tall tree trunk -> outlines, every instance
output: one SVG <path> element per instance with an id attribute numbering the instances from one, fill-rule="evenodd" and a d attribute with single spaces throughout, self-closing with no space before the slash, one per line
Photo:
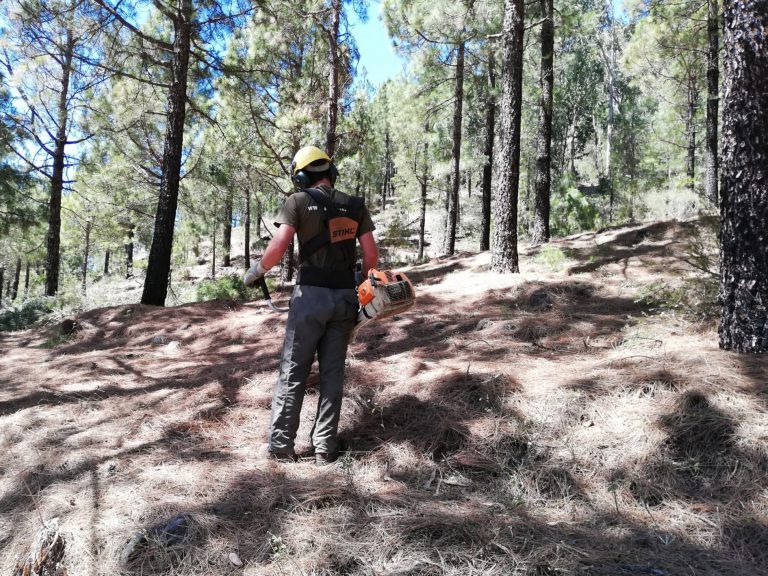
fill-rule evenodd
<path id="1" fill-rule="evenodd" d="M 57 114 L 57 130 L 53 150 L 51 181 L 51 191 L 49 205 L 47 241 L 45 293 L 48 297 L 55 295 L 58 290 L 60 265 L 61 202 L 66 161 L 65 150 L 67 140 L 68 106 L 69 88 L 75 44 L 74 34 L 72 29 L 68 27 L 60 61 L 62 73 Z"/>
<path id="2" fill-rule="evenodd" d="M 706 168 L 706 196 L 716 206 L 718 202 L 718 174 L 719 168 L 718 145 L 719 82 L 719 9 L 717 0 L 708 0 L 708 45 L 707 68 L 707 101 L 706 134 L 707 147 Z"/>
<path id="3" fill-rule="evenodd" d="M 362 176 L 362 171 L 358 162 L 357 164 L 355 175 L 355 196 L 360 198 L 361 194 Z"/>
<path id="4" fill-rule="evenodd" d="M 472 188 L 472 175 L 471 171 L 466 172 L 467 190 L 467 195 L 470 199 L 471 198 Z"/>
<path id="5" fill-rule="evenodd" d="M 455 244 L 458 220 L 460 177 L 460 163 L 462 132 L 462 120 L 465 50 L 465 43 L 462 39 L 457 48 L 456 67 L 456 81 L 454 93 L 455 103 L 453 117 L 451 162 L 452 166 L 452 185 L 450 196 L 447 237 L 447 255 L 453 255 L 455 251 Z"/>
<path id="6" fill-rule="evenodd" d="M 606 0 L 606 8 L 609 21 L 610 46 L 608 51 L 604 54 L 607 61 L 608 83 L 608 112 L 605 147 L 605 167 L 606 181 L 609 191 L 609 209 L 608 218 L 609 222 L 613 222 L 614 200 L 615 190 L 614 190 L 612 158 L 612 150 L 614 119 L 615 89 L 616 55 L 616 50 L 614 34 L 614 25 L 613 0 Z M 597 130 L 594 135 L 597 137 Z"/>
<path id="7" fill-rule="evenodd" d="M 222 265 L 225 267 L 231 267 L 231 246 L 232 224 L 233 208 L 231 195 L 227 194 L 225 201 L 225 210 L 223 226 L 223 237 L 222 246 L 223 254 Z"/>
<path id="8" fill-rule="evenodd" d="M 88 261 L 90 254 L 90 236 L 91 232 L 92 224 L 89 219 L 86 223 L 85 232 L 85 236 L 84 257 L 82 271 L 82 283 L 81 285 L 83 294 L 86 294 L 87 282 Z"/>
<path id="9" fill-rule="evenodd" d="M 217 205 L 215 195 L 214 196 L 214 204 L 212 218 L 213 220 L 211 228 L 212 240 L 212 247 L 211 270 L 211 276 L 214 281 L 216 277 L 216 256 L 217 218 Z"/>
<path id="10" fill-rule="evenodd" d="M 192 17 L 192 0 L 177 0 L 176 18 L 174 22 L 174 35 L 173 54 L 171 62 L 172 82 L 168 93 L 167 118 L 159 195 L 156 212 L 153 238 L 148 259 L 147 270 L 141 301 L 144 304 L 163 306 L 167 295 L 176 211 L 177 207 L 182 155 L 186 101 L 187 80 L 190 50 Z"/>
<path id="11" fill-rule="evenodd" d="M 384 179 L 381 191 L 381 198 L 382 212 L 385 211 L 387 199 L 389 191 L 391 172 L 390 160 L 391 148 L 390 150 L 391 142 L 389 130 L 388 127 L 385 132 L 385 147 L 384 170 Z"/>
<path id="12" fill-rule="evenodd" d="M 698 101 L 698 92 L 695 80 L 692 75 L 688 82 L 688 113 L 686 130 L 687 132 L 687 150 L 686 187 L 693 193 L 695 189 L 695 163 L 696 141 L 696 129 L 695 118 Z"/>
<path id="13" fill-rule="evenodd" d="M 11 288 L 11 290 L 9 294 L 11 301 L 15 301 L 17 297 L 18 293 L 18 289 L 20 281 L 21 265 L 21 256 L 17 257 L 13 282 Z"/>
<path id="14" fill-rule="evenodd" d="M 109 274 L 110 254 L 110 250 L 108 247 L 105 251 L 104 266 L 104 276 L 108 276 Z"/>
<path id="15" fill-rule="evenodd" d="M 496 222 L 492 255 L 492 270 L 501 273 L 510 272 L 519 273 L 517 241 L 517 214 L 519 175 L 523 59 L 524 5 L 523 0 L 504 0 L 504 14 L 502 32 L 501 92 L 499 107 L 498 138 L 498 149 L 494 152 L 493 186 L 496 203 Z"/>
<path id="16" fill-rule="evenodd" d="M 449 220 L 450 196 L 452 185 L 451 174 L 450 172 L 445 175 L 444 205 L 444 209 L 441 223 L 443 231 L 442 248 L 443 253 L 447 253 L 448 249 L 449 235 L 448 236 L 449 228 L 448 224 Z"/>
<path id="17" fill-rule="evenodd" d="M 244 233 L 244 268 L 246 269 L 250 268 L 250 238 L 251 216 L 251 192 L 250 187 L 248 184 L 245 188 L 245 210 Z"/>
<path id="18" fill-rule="evenodd" d="M 25 277 L 24 290 L 24 298 L 26 299 L 29 295 L 30 268 L 30 263 L 28 260 L 26 263 Z"/>
<path id="19" fill-rule="evenodd" d="M 293 279 L 295 264 L 295 237 L 291 242 L 282 259 L 281 264 L 281 278 L 283 282 L 291 282 Z"/>
<path id="20" fill-rule="evenodd" d="M 127 241 L 124 246 L 125 258 L 125 265 L 126 271 L 125 275 L 126 279 L 133 277 L 133 259 L 134 245 L 133 241 L 135 224 L 131 223 L 128 223 L 127 237 Z"/>
<path id="21" fill-rule="evenodd" d="M 256 236 L 260 240 L 262 233 L 263 205 L 261 200 L 258 196 L 255 196 L 256 208 Z"/>
<path id="22" fill-rule="evenodd" d="M 5 269 L 4 267 L 0 267 L 0 307 L 2 307 L 3 290 L 4 284 Z"/>
<path id="23" fill-rule="evenodd" d="M 331 19 L 330 28 L 328 33 L 329 39 L 329 53 L 328 57 L 329 73 L 329 90 L 327 116 L 326 152 L 330 157 L 334 156 L 336 148 L 336 135 L 338 108 L 339 90 L 339 63 L 338 44 L 340 20 L 342 7 L 342 0 L 331 0 Z"/>
<path id="24" fill-rule="evenodd" d="M 554 69 L 553 65 L 554 45 L 554 33 L 553 0 L 541 0 L 541 8 L 545 19 L 542 23 L 540 32 L 541 44 L 541 63 L 540 80 L 541 90 L 535 178 L 535 199 L 533 228 L 531 238 L 532 243 L 537 244 L 549 242 L 550 236 L 551 154 Z"/>
<path id="25" fill-rule="evenodd" d="M 421 190 L 420 201 L 420 220 L 419 229 L 418 252 L 418 260 L 421 261 L 424 256 L 425 233 L 426 219 L 427 195 L 427 191 L 429 175 L 428 152 L 428 142 L 424 142 L 423 146 L 422 175 L 420 183 Z"/>
<path id="26" fill-rule="evenodd" d="M 768 86 L 768 52 L 766 48 L 768 25 L 768 0 L 754 0 L 750 2 L 724 2 L 724 83 L 722 172 L 721 177 L 721 276 L 720 297 L 723 306 L 719 330 L 721 348 L 743 352 L 768 352 L 768 237 L 766 233 L 768 218 Z"/>
<path id="27" fill-rule="evenodd" d="M 495 131 L 496 105 L 495 90 L 496 86 L 494 48 L 490 45 L 488 51 L 487 87 L 485 132 L 483 173 L 482 182 L 482 211 L 481 228 L 480 251 L 486 251 L 490 249 L 492 169 Z"/>

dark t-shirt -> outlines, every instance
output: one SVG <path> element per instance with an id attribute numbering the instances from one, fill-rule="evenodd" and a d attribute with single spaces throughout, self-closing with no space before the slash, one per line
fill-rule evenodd
<path id="1" fill-rule="evenodd" d="M 322 207 L 318 206 L 307 192 L 301 191 L 289 196 L 275 220 L 274 225 L 288 224 L 296 229 L 300 245 L 305 243 L 324 231 L 324 225 L 325 215 Z M 306 263 L 321 269 L 330 270 L 348 269 L 351 263 L 345 262 L 342 251 L 335 249 L 330 245 L 326 245 L 309 256 Z M 325 186 L 316 187 L 330 197 L 331 201 L 340 206 L 350 205 L 352 197 L 332 188 Z M 375 229 L 374 225 L 367 207 L 363 205 L 356 234 L 358 238 L 362 235 Z"/>

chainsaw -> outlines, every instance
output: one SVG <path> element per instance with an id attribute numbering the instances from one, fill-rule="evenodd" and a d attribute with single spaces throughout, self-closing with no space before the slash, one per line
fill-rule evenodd
<path id="1" fill-rule="evenodd" d="M 379 271 L 375 269 L 371 269 L 367 278 L 358 285 L 357 292 L 359 305 L 353 337 L 362 326 L 375 319 L 384 319 L 403 312 L 411 308 L 415 303 L 415 291 L 411 282 L 404 273 L 393 271 Z M 283 308 L 276 306 L 272 301 L 265 279 L 262 277 L 257 281 L 256 286 L 260 287 L 264 298 L 269 306 L 273 311 L 282 313 L 290 311 L 287 307 Z"/>
<path id="2" fill-rule="evenodd" d="M 273 311 L 278 312 L 289 312 L 289 307 L 282 308 L 277 306 L 272 302 L 268 287 L 265 278 L 262 276 L 256 283 L 255 285 L 261 288 L 263 296 L 269 306 Z"/>
<path id="3" fill-rule="evenodd" d="M 415 292 L 412 284 L 404 273 L 393 271 L 379 271 L 371 268 L 367 277 L 357 288 L 359 307 L 355 329 L 355 334 L 360 327 L 374 319 L 383 319 L 403 312 L 411 308 L 415 303 Z"/>

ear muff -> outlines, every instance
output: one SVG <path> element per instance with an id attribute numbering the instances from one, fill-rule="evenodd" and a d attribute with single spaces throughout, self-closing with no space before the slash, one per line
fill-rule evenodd
<path id="1" fill-rule="evenodd" d="M 310 176 L 304 171 L 300 170 L 293 176 L 293 180 L 296 185 L 301 189 L 305 189 L 309 187 L 311 182 Z"/>
<path id="2" fill-rule="evenodd" d="M 298 170 L 292 177 L 293 182 L 301 189 L 305 189 L 311 186 L 312 178 L 308 172 L 303 170 Z M 339 174 L 338 170 L 334 164 L 330 162 L 329 177 L 332 187 L 334 184 Z M 290 169 L 292 174 L 295 166 L 293 162 Z"/>

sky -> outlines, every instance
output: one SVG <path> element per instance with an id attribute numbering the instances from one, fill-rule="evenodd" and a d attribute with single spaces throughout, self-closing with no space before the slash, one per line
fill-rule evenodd
<path id="1" fill-rule="evenodd" d="M 350 19 L 351 32 L 357 43 L 360 56 L 357 69 L 358 77 L 361 77 L 365 68 L 368 80 L 373 86 L 377 86 L 401 72 L 406 61 L 397 54 L 387 33 L 386 27 L 380 16 L 381 10 L 380 2 L 371 0 L 368 7 L 368 20 L 363 24 L 353 10 Z"/>
<path id="2" fill-rule="evenodd" d="M 357 72 L 360 78 L 364 68 L 367 73 L 367 79 L 374 87 L 395 76 L 402 71 L 407 61 L 397 54 L 388 36 L 385 24 L 381 18 L 381 6 L 379 0 L 371 0 L 368 7 L 368 18 L 366 22 L 362 23 L 355 12 L 351 10 L 350 23 L 351 32 L 357 43 L 360 56 Z M 612 0 L 615 12 L 621 14 L 624 0 Z"/>

